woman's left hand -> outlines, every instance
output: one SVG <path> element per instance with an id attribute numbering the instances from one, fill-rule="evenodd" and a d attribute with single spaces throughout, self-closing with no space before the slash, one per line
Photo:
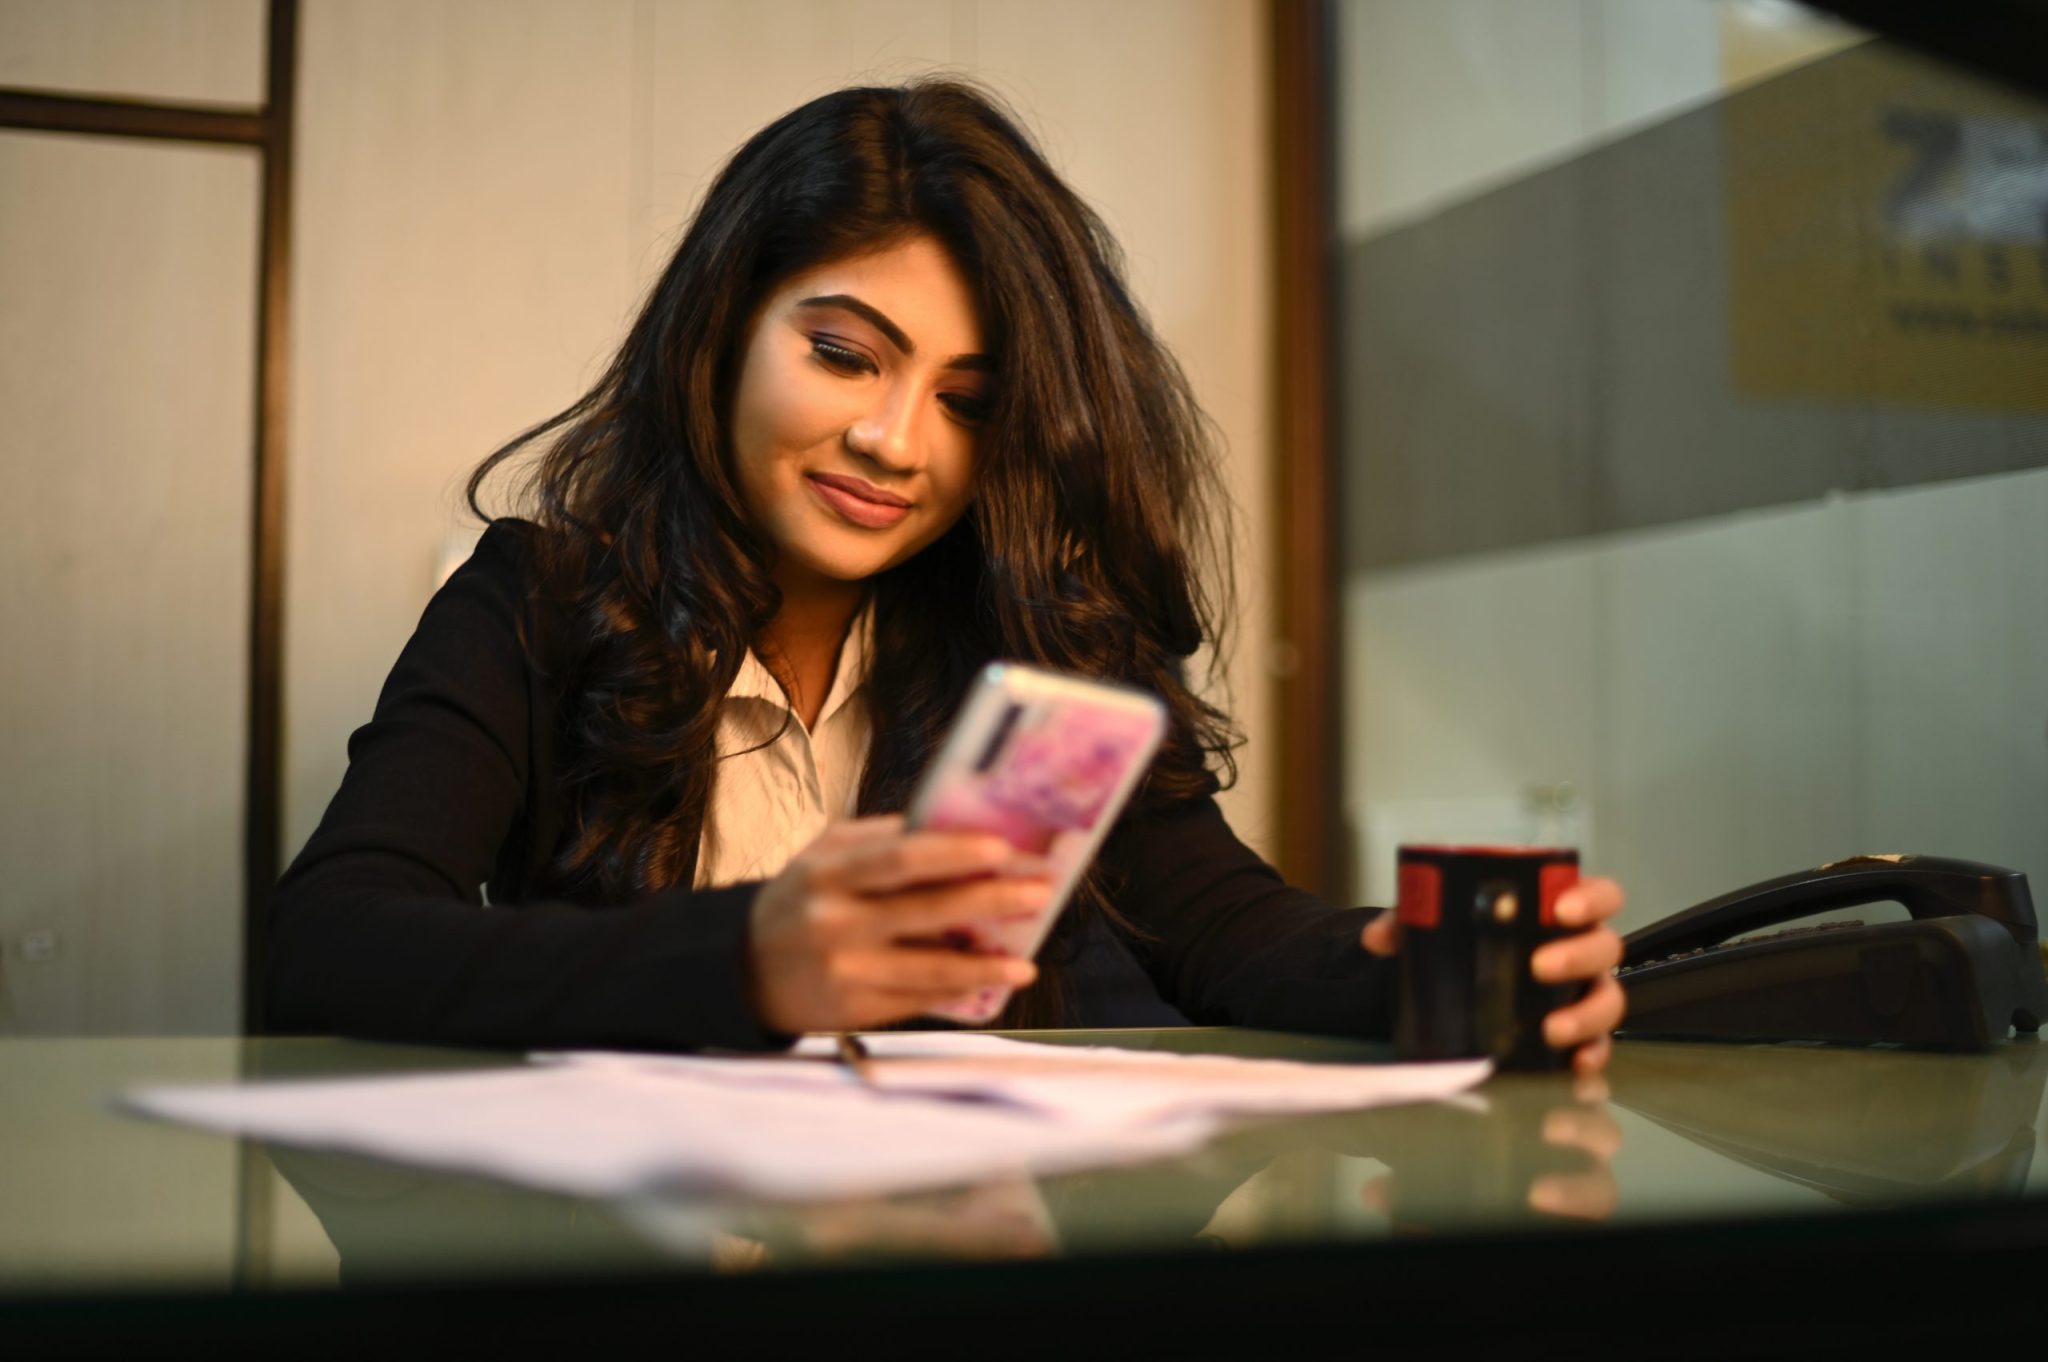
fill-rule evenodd
<path id="1" fill-rule="evenodd" d="M 1583 929 L 1539 948 L 1532 957 L 1532 972 L 1544 983 L 1592 982 L 1584 998 L 1550 1013 L 1545 1022 L 1545 1037 L 1553 1048 L 1575 1048 L 1573 1068 L 1582 1075 L 1603 1069 L 1612 1053 L 1611 1033 L 1624 1017 L 1624 991 L 1611 973 L 1624 956 L 1621 938 L 1604 923 L 1622 909 L 1625 897 L 1619 885 L 1609 878 L 1590 878 L 1559 895 L 1555 909 L 1559 923 Z M 1364 947 L 1378 956 L 1393 956 L 1399 948 L 1399 931 L 1395 913 L 1385 910 L 1366 925 L 1361 938 Z"/>

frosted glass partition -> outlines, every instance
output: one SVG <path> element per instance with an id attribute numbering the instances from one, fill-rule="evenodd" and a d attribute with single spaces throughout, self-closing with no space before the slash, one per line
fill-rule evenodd
<path id="1" fill-rule="evenodd" d="M 1561 0 L 1358 0 L 1340 7 L 1342 593 L 1345 821 L 1358 895 L 1387 900 L 1395 845 L 1424 838 L 1573 840 L 1631 891 L 1627 928 L 1754 880 L 1862 852 L 1920 852 L 2001 862 L 2048 884 L 2048 353 L 2048 104 L 1775 5 L 1631 6 Z"/>
<path id="2" fill-rule="evenodd" d="M 265 5 L 262 0 L 0 0 L 0 86 L 157 101 L 254 106 L 265 100 Z"/>
<path id="3" fill-rule="evenodd" d="M 259 171 L 255 153 L 39 134 L 0 134 L 0 463 L 7 471 L 0 562 L 0 876 L 0 1032 L 233 1032 L 239 1025 L 254 343 Z"/>

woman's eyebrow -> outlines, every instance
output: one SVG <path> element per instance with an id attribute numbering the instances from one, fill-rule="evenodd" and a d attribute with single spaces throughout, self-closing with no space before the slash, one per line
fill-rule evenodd
<path id="1" fill-rule="evenodd" d="M 916 346 L 897 324 L 880 310 L 852 295 L 836 294 L 805 298 L 796 305 L 800 308 L 840 308 L 861 317 L 877 328 L 899 352 L 908 357 L 915 354 Z M 995 368 L 994 358 L 984 354 L 971 353 L 953 356 L 941 367 L 991 373 Z"/>

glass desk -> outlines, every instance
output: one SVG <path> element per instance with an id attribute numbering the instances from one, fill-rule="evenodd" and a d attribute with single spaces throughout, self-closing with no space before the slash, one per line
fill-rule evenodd
<path id="1" fill-rule="evenodd" d="M 107 1100 L 139 1082 L 309 1077 L 507 1064 L 518 1057 L 313 1039 L 86 1038 L 0 1040 L 0 1337 L 155 1347 L 181 1331 L 254 1343 L 438 1326 L 458 1341 L 560 1326 L 583 1345 L 610 1331 L 721 1325 L 798 1346 L 860 1327 L 954 1320 L 980 1337 L 997 1315 L 1009 1340 L 1132 1337 L 1224 1346 L 1234 1305 L 1260 1321 L 1254 1343 L 1281 1326 L 1411 1328 L 1421 1337 L 1507 1330 L 1520 1340 L 1585 1337 L 1590 1309 L 1612 1322 L 1636 1310 L 1708 1351 L 1825 1322 L 1831 1339 L 1891 1340 L 1910 1327 L 2038 1334 L 2029 1302 L 2048 1289 L 2048 1172 L 2042 1112 L 2048 1053 L 2030 1037 L 1978 1056 L 1806 1047 L 1622 1042 L 1603 1081 L 1542 1074 L 1497 1076 L 1467 1102 L 1245 1123 L 1193 1156 L 1157 1164 L 866 1201 L 800 1205 L 670 1199 L 608 1205 L 335 1155 L 263 1146 L 127 1116 Z M 1351 1062 L 1392 1058 L 1381 1044 L 1196 1027 L 1191 1030 L 1033 1033 L 1040 1040 Z"/>

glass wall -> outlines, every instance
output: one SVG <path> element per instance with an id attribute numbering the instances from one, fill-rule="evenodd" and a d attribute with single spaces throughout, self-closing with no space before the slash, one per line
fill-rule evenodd
<path id="1" fill-rule="evenodd" d="M 1873 40 L 1786 3 L 1631 0 L 1349 0 L 1339 8 L 1341 597 L 1345 825 L 1358 900 L 1391 902 L 1395 844 L 1425 838 L 1571 840 L 1630 890 L 1626 929 L 1760 878 L 1867 851 L 1984 859 L 2048 877 L 2048 238 L 2048 102 Z"/>

